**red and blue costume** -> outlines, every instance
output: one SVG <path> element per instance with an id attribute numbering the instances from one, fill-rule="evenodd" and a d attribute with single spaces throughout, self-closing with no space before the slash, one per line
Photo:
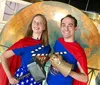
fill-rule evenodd
<path id="1" fill-rule="evenodd" d="M 31 53 L 32 52 L 27 52 L 33 50 L 37 47 L 41 45 L 42 45 L 42 41 L 40 40 L 36 40 L 29 37 L 25 37 L 27 38 L 24 38 L 20 40 L 9 48 L 8 50 L 13 50 L 13 52 L 17 55 L 15 55 L 8 59 L 9 67 L 12 75 L 14 76 L 15 72 L 18 73 L 18 70 L 17 70 L 20 66 L 20 70 L 23 66 L 27 67 L 26 66 L 31 59 L 32 58 Z M 0 85 L 8 85 L 9 83 L 8 79 L 2 67 L 2 64 L 0 67 Z M 46 53 L 47 51 L 49 54 L 50 50 L 50 47 L 46 49 Z M 22 56 L 25 56 L 23 59 Z M 37 83 L 34 84 L 39 85 Z M 31 80 L 33 81 L 32 77 Z M 25 54 L 25 55 L 22 54 L 26 53 Z M 29 55 L 29 57 L 26 56 Z M 23 60 L 24 58 L 25 60 L 26 61 Z M 20 71 L 21 73 L 21 70 Z"/>
<path id="2" fill-rule="evenodd" d="M 78 65 L 77 67 L 77 62 L 79 62 L 79 63 L 86 74 L 88 74 L 87 65 L 87 61 L 86 56 L 83 49 L 82 48 L 76 41 L 74 42 L 65 42 L 63 38 L 59 38 L 56 42 L 54 46 L 54 51 L 59 53 L 62 52 L 62 53 L 66 52 L 66 54 L 61 54 L 61 55 L 63 59 L 64 60 L 69 63 L 74 65 L 74 67 L 73 71 L 79 72 Z M 52 67 L 48 75 L 47 81 L 48 85 L 87 85 L 87 83 L 80 82 L 76 80 L 69 76 L 65 77 L 59 72 L 54 72 L 54 73 L 53 75 L 53 70 Z"/>

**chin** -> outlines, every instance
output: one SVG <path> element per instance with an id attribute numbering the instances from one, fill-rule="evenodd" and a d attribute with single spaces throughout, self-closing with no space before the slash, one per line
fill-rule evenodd
<path id="1" fill-rule="evenodd" d="M 69 36 L 63 36 L 63 38 L 67 39 L 71 37 Z"/>
<path id="2" fill-rule="evenodd" d="M 67 34 L 68 35 L 63 35 L 64 38 L 67 38 L 71 37 Z"/>
<path id="3" fill-rule="evenodd" d="M 35 33 L 40 33 L 40 31 L 35 31 Z"/>

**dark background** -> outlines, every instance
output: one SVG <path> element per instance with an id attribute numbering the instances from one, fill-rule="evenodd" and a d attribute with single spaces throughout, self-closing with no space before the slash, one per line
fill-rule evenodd
<path id="1" fill-rule="evenodd" d="M 71 5 L 76 7 L 77 8 L 81 10 L 88 11 L 97 12 L 95 13 L 100 13 L 100 0 L 57 0 L 55 1 L 60 1 Z"/>
<path id="2" fill-rule="evenodd" d="M 95 12 L 100 14 L 100 0 L 42 0 L 45 1 L 57 1 L 66 3 L 71 5 L 79 9 L 84 11 L 88 11 Z M 25 0 L 23 1 L 27 1 L 32 3 L 40 1 L 43 1 L 41 0 Z"/>

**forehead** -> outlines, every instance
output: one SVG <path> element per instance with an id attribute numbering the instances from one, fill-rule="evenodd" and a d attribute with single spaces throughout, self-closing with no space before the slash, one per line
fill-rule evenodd
<path id="1" fill-rule="evenodd" d="M 74 24 L 74 20 L 72 18 L 68 17 L 67 17 L 63 19 L 61 23 L 65 24 L 70 23 Z"/>
<path id="2" fill-rule="evenodd" d="M 39 22 L 45 24 L 46 22 L 45 18 L 41 16 L 35 16 L 33 19 L 32 23 L 37 22 Z"/>
<path id="3" fill-rule="evenodd" d="M 43 21 L 45 20 L 41 17 L 43 16 L 35 16 L 33 19 L 34 22 L 35 20 L 38 21 Z"/>

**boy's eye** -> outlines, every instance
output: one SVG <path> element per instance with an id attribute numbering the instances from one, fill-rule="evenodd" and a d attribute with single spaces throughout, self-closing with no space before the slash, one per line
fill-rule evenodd
<path id="1" fill-rule="evenodd" d="M 64 23 L 63 25 L 62 23 L 62 27 L 65 27 Z"/>
<path id="2" fill-rule="evenodd" d="M 72 25 L 68 25 L 68 27 L 72 27 Z"/>

